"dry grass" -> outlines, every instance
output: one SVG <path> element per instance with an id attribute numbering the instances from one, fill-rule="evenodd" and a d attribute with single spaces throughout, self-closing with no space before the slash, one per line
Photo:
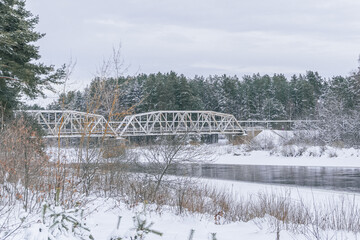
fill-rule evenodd
<path id="1" fill-rule="evenodd" d="M 134 178 L 128 175 L 129 179 L 123 186 L 123 195 L 118 197 L 127 202 L 130 207 L 144 202 L 156 204 L 160 212 L 163 206 L 172 207 L 176 213 L 181 215 L 192 214 L 204 214 L 213 219 L 215 224 L 223 224 L 237 221 L 241 221 L 245 222 L 250 221 L 265 223 L 272 231 L 279 232 L 284 229 L 297 234 L 303 234 L 309 237 L 309 239 L 324 239 L 323 233 L 327 230 L 360 233 L 360 207 L 355 198 L 349 198 L 343 197 L 339 199 L 333 199 L 326 202 L 316 202 L 314 199 L 312 204 L 301 199 L 297 200 L 291 198 L 291 191 L 286 191 L 279 193 L 268 193 L 260 192 L 253 196 L 241 198 L 235 197 L 229 192 L 221 191 L 209 186 L 203 184 L 199 184 L 189 181 L 184 184 L 179 184 L 179 182 L 169 182 L 167 186 L 163 186 L 159 191 L 155 199 L 150 199 L 155 188 L 154 183 L 145 177 L 140 177 Z"/>

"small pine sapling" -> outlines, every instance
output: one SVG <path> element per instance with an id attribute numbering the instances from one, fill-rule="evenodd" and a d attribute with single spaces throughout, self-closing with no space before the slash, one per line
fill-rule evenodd
<path id="1" fill-rule="evenodd" d="M 39 219 L 38 223 L 33 225 L 29 231 L 34 233 L 33 235 L 45 237 L 43 238 L 49 240 L 57 239 L 62 236 L 63 237 L 73 237 L 80 240 L 94 240 L 93 236 L 91 235 L 90 230 L 83 221 L 83 210 L 78 208 L 71 209 L 65 210 L 60 206 L 51 207 L 50 205 L 44 204 L 43 208 L 42 217 L 42 223 Z"/>
<path id="2" fill-rule="evenodd" d="M 144 240 L 146 236 L 150 233 L 160 236 L 162 236 L 162 233 L 156 230 L 152 229 L 152 227 L 154 223 L 153 222 L 149 223 L 148 223 L 145 215 L 143 214 L 139 214 L 133 217 L 134 224 L 134 227 L 130 229 L 127 233 L 123 234 L 119 233 L 119 229 L 121 217 L 119 217 L 117 225 L 117 229 L 111 235 L 110 240 Z"/>

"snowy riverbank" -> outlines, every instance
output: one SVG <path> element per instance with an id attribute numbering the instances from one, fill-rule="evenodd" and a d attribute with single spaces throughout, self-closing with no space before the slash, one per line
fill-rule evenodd
<path id="1" fill-rule="evenodd" d="M 86 207 L 86 221 L 87 226 L 91 231 L 92 236 L 97 240 L 110 240 L 112 236 L 121 236 L 125 239 L 136 232 L 134 229 L 134 217 L 139 216 L 143 219 L 146 219 L 148 224 L 154 223 L 150 228 L 163 233 L 162 237 L 151 233 L 147 235 L 145 239 L 150 240 L 185 240 L 189 239 L 190 231 L 195 229 L 193 240 L 207 240 L 212 239 L 212 234 L 216 232 L 216 239 L 221 240 L 247 239 L 253 240 L 276 239 L 276 230 L 273 224 L 277 221 L 271 216 L 265 216 L 262 218 L 256 218 L 248 222 L 241 222 L 221 223 L 221 218 L 216 220 L 213 216 L 202 214 L 186 213 L 181 215 L 175 214 L 173 207 L 159 207 L 142 203 L 132 208 L 127 205 L 112 198 L 97 198 L 89 202 Z M 250 199 L 256 195 L 261 193 L 272 194 L 283 196 L 285 192 L 290 192 L 291 201 L 301 202 L 305 205 L 314 205 L 325 206 L 325 203 L 335 206 L 339 204 L 349 204 L 353 203 L 358 204 L 360 200 L 359 194 L 353 194 L 321 190 L 315 190 L 308 188 L 293 188 L 270 185 L 216 180 L 199 180 L 199 183 L 205 183 L 220 190 L 231 193 L 234 198 L 240 201 L 246 199 Z M 353 233 L 340 231 L 333 231 L 329 230 L 325 231 L 319 230 L 320 239 L 358 239 L 359 235 Z M 294 233 L 285 229 L 281 229 L 280 234 L 280 240 L 296 240 L 315 239 L 314 234 L 310 230 L 307 235 Z M 40 240 L 44 233 L 40 232 L 36 232 L 37 225 L 31 229 L 32 238 L 28 238 L 29 230 L 21 232 L 14 238 L 17 240 L 23 239 L 34 240 Z M 56 238 L 58 240 L 72 240 L 77 238 L 68 237 Z M 118 230 L 117 225 L 120 216 L 121 220 Z M 343 207 L 352 207 L 347 205 Z"/>
<path id="2" fill-rule="evenodd" d="M 288 166 L 331 167 L 360 167 L 360 153 L 359 149 L 349 148 L 344 148 L 328 146 L 292 145 L 288 143 L 294 134 L 292 131 L 267 130 L 263 131 L 253 139 L 251 143 L 242 145 L 230 145 L 224 138 L 218 143 L 208 147 L 211 149 L 214 161 L 211 163 L 218 164 L 231 164 L 254 165 L 271 165 Z"/>
<path id="3" fill-rule="evenodd" d="M 276 154 L 270 151 L 246 151 L 238 146 L 225 145 L 212 146 L 214 159 L 211 163 L 216 164 L 231 164 L 254 165 L 269 165 L 292 166 L 304 166 L 337 167 L 353 167 L 360 168 L 360 151 L 352 148 L 350 149 L 342 149 L 328 148 L 328 153 L 325 153 L 321 156 L 315 154 L 321 151 L 320 147 L 312 147 L 307 149 L 303 154 L 303 156 L 282 156 L 278 153 Z M 329 156 L 330 153 L 336 153 L 337 156 Z"/>

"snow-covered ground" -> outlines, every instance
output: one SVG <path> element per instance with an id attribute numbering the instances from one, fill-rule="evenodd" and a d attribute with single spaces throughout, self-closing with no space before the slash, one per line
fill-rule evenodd
<path id="1" fill-rule="evenodd" d="M 169 211 L 164 210 L 161 214 L 156 212 L 147 212 L 147 221 L 155 223 L 152 227 L 153 229 L 163 233 L 162 237 L 150 233 L 145 239 L 152 240 L 158 239 L 169 240 L 185 240 L 189 239 L 191 229 L 195 230 L 193 240 L 211 240 L 211 233 L 216 233 L 216 239 L 221 240 L 247 239 L 252 240 L 256 240 L 275 239 L 276 233 L 270 231 L 270 229 L 261 229 L 253 222 L 239 222 L 222 225 L 216 225 L 211 217 L 207 216 L 196 215 L 178 216 Z M 107 206 L 112 203 L 109 200 L 108 203 L 103 205 L 99 208 L 94 213 L 89 219 L 89 226 L 92 226 L 94 238 L 101 240 L 109 240 L 109 237 L 116 227 L 118 216 L 122 216 L 120 227 L 116 232 L 120 233 L 125 233 L 133 227 L 133 218 L 136 214 L 136 210 L 130 210 L 125 207 L 108 210 Z M 283 231 L 281 239 L 293 239 L 291 233 Z M 143 207 L 139 206 L 137 212 Z M 147 207 L 151 209 L 151 205 Z"/>
<path id="2" fill-rule="evenodd" d="M 148 212 L 146 213 L 148 221 L 155 223 L 152 227 L 153 229 L 163 233 L 162 238 L 156 235 L 150 234 L 145 238 L 150 240 L 154 239 L 173 240 L 187 240 L 189 237 L 191 229 L 195 229 L 193 240 L 206 240 L 211 239 L 211 233 L 216 233 L 217 239 L 221 240 L 246 239 L 275 239 L 275 234 L 265 230 L 260 230 L 253 222 L 245 223 L 240 223 L 240 222 L 223 225 L 216 225 L 210 217 L 206 216 L 197 215 L 179 216 L 175 215 L 170 211 L 163 210 L 161 214 L 156 212 Z M 130 210 L 125 207 L 108 210 L 107 208 L 108 204 L 105 204 L 94 213 L 89 219 L 89 226 L 92 226 L 95 239 L 104 240 L 108 240 L 111 232 L 115 229 L 118 218 L 118 216 L 122 216 L 120 227 L 116 232 L 125 233 L 133 227 L 133 216 L 144 206 L 140 206 L 135 210 Z M 151 209 L 151 205 L 147 207 Z M 242 238 L 236 238 L 236 236 L 240 237 Z"/>
<path id="3" fill-rule="evenodd" d="M 120 236 L 125 239 L 135 233 L 134 226 L 134 217 L 139 216 L 143 219 L 147 219 L 147 224 L 154 223 L 150 228 L 163 233 L 162 237 L 151 233 L 148 234 L 145 239 L 150 240 L 160 239 L 167 240 L 185 240 L 189 239 L 191 229 L 195 230 L 193 240 L 208 240 L 212 239 L 212 233 L 216 233 L 216 239 L 221 240 L 247 239 L 252 240 L 259 240 L 276 239 L 276 233 L 275 228 L 268 223 L 274 220 L 271 216 L 267 216 L 247 222 L 236 222 L 225 224 L 216 224 L 213 216 L 194 214 L 176 215 L 170 207 L 164 207 L 159 210 L 153 205 L 147 205 L 143 203 L 139 203 L 136 207 L 130 209 L 129 207 L 112 199 L 97 198 L 87 205 L 87 215 L 86 220 L 87 226 L 91 231 L 92 236 L 97 240 L 110 240 L 112 236 Z M 232 193 L 235 198 L 242 199 L 251 196 L 260 192 L 280 194 L 286 191 L 291 191 L 291 198 L 295 201 L 303 201 L 307 204 L 326 202 L 340 203 L 344 198 L 349 199 L 355 199 L 356 203 L 360 203 L 360 195 L 321 190 L 314 190 L 307 188 L 292 188 L 260 184 L 215 180 L 199 180 L 203 183 L 206 183 L 215 187 Z M 355 235 L 352 233 L 329 231 L 321 233 L 322 239 L 358 239 L 359 235 Z M 25 231 L 17 236 L 16 240 L 26 239 L 33 240 L 39 240 L 44 235 L 44 231 L 36 233 L 38 226 L 36 222 L 30 231 Z M 316 239 L 310 232 L 307 236 L 300 234 L 296 234 L 285 230 L 281 230 L 280 235 L 280 240 L 291 240 Z M 117 226 L 119 215 L 121 218 L 119 229 Z M 76 239 L 69 237 L 57 238 L 58 239 Z M 33 234 L 31 238 L 27 238 L 29 232 Z"/>
<path id="4" fill-rule="evenodd" d="M 253 140 L 253 144 L 257 145 L 254 147 L 247 145 L 243 145 L 235 146 L 228 144 L 226 140 L 222 139 L 219 144 L 215 144 L 211 147 L 213 155 L 212 159 L 216 159 L 211 163 L 218 164 L 231 164 L 254 165 L 270 165 L 293 166 L 313 166 L 336 167 L 360 167 L 360 153 L 359 149 L 349 148 L 338 148 L 327 146 L 306 146 L 284 145 L 281 143 L 294 135 L 291 131 L 277 131 L 265 130 L 258 135 Z M 268 149 L 270 146 L 271 150 L 257 150 L 260 149 Z"/>
<path id="5" fill-rule="evenodd" d="M 214 152 L 215 160 L 210 163 L 216 164 L 231 164 L 254 165 L 270 165 L 293 166 L 314 166 L 337 167 L 360 167 L 360 154 L 359 150 L 353 149 L 331 149 L 329 151 L 338 153 L 336 157 L 330 157 L 329 155 L 317 156 L 309 156 L 311 152 L 320 152 L 319 147 L 314 147 L 307 150 L 303 156 L 291 157 L 287 157 L 273 154 L 269 151 L 254 151 L 248 152 L 241 149 L 237 146 L 231 146 L 228 145 L 224 146 L 217 146 L 212 147 Z"/>
<path id="6" fill-rule="evenodd" d="M 281 196 L 288 192 L 292 200 L 297 201 L 303 201 L 304 204 L 311 205 L 319 203 L 330 202 L 336 203 L 338 200 L 347 199 L 352 201 L 355 198 L 360 205 L 360 194 L 351 192 L 335 191 L 316 188 L 293 186 L 288 186 L 256 183 L 236 181 L 221 180 L 207 179 L 199 179 L 199 181 L 217 189 L 223 191 L 230 193 L 237 199 L 245 199 L 256 195 L 260 193 L 273 194 Z"/>
<path id="7" fill-rule="evenodd" d="M 153 229 L 163 232 L 163 237 L 150 234 L 146 239 L 183 240 L 187 240 L 191 229 L 195 229 L 194 240 L 206 240 L 211 239 L 211 233 L 216 233 L 217 240 L 225 240 L 244 239 L 255 240 L 276 239 L 276 234 L 273 228 L 266 223 L 271 220 L 269 216 L 249 222 L 236 222 L 228 224 L 219 225 L 215 224 L 214 216 L 208 216 L 197 214 L 191 214 L 184 216 L 175 215 L 171 210 L 166 208 L 159 212 L 151 211 L 147 211 L 147 220 L 154 222 Z M 326 202 L 329 203 L 339 204 L 345 199 L 360 203 L 360 194 L 356 194 L 306 188 L 288 187 L 251 183 L 202 179 L 200 183 L 205 183 L 216 188 L 233 194 L 236 199 L 241 199 L 248 198 L 259 193 L 276 194 L 282 195 L 285 192 L 290 192 L 291 198 L 295 201 L 304 201 L 304 204 L 317 204 Z M 118 216 L 122 216 L 121 225 L 119 232 L 125 232 L 132 227 L 133 220 L 132 218 L 135 214 L 143 209 L 143 204 L 131 210 L 122 205 L 108 210 L 112 203 L 111 200 L 107 204 L 103 204 L 89 218 L 89 223 L 93 230 L 95 239 L 108 239 L 103 233 L 109 233 L 116 225 Z M 326 239 L 358 239 L 360 236 L 351 233 L 327 231 L 321 234 Z M 315 239 L 311 234 L 307 236 L 292 233 L 283 229 L 280 233 L 280 240 L 309 239 Z M 153 209 L 149 205 L 148 210 Z"/>

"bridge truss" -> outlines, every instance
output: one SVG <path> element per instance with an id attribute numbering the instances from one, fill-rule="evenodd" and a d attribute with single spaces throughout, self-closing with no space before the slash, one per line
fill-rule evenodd
<path id="1" fill-rule="evenodd" d="M 208 134 L 223 134 L 244 135 L 245 131 L 233 115 L 209 111 L 157 111 L 125 116 L 122 121 L 114 122 L 108 122 L 102 115 L 73 111 L 59 111 L 47 110 L 35 111 L 24 111 L 29 115 L 33 116 L 37 123 L 41 125 L 48 137 L 77 137 L 84 136 L 95 137 L 106 136 L 120 138 L 132 136 L 145 136 L 168 135 L 191 134 L 197 134 L 201 135 Z"/>
<path id="2" fill-rule="evenodd" d="M 150 112 L 126 116 L 120 123 L 111 123 L 117 133 L 121 136 L 138 136 L 161 135 L 197 134 L 237 134 L 242 135 L 246 133 L 233 115 L 220 113 L 211 111 L 156 111 L 154 112 Z"/>
<path id="3" fill-rule="evenodd" d="M 36 121 L 42 128 L 45 131 L 46 137 L 80 137 L 82 136 L 99 137 L 106 135 L 115 137 L 117 136 L 115 132 L 109 124 L 107 120 L 101 115 L 87 113 L 83 112 L 73 111 L 42 110 L 41 110 L 32 110 L 28 111 L 25 111 L 25 113 L 33 117 Z"/>

